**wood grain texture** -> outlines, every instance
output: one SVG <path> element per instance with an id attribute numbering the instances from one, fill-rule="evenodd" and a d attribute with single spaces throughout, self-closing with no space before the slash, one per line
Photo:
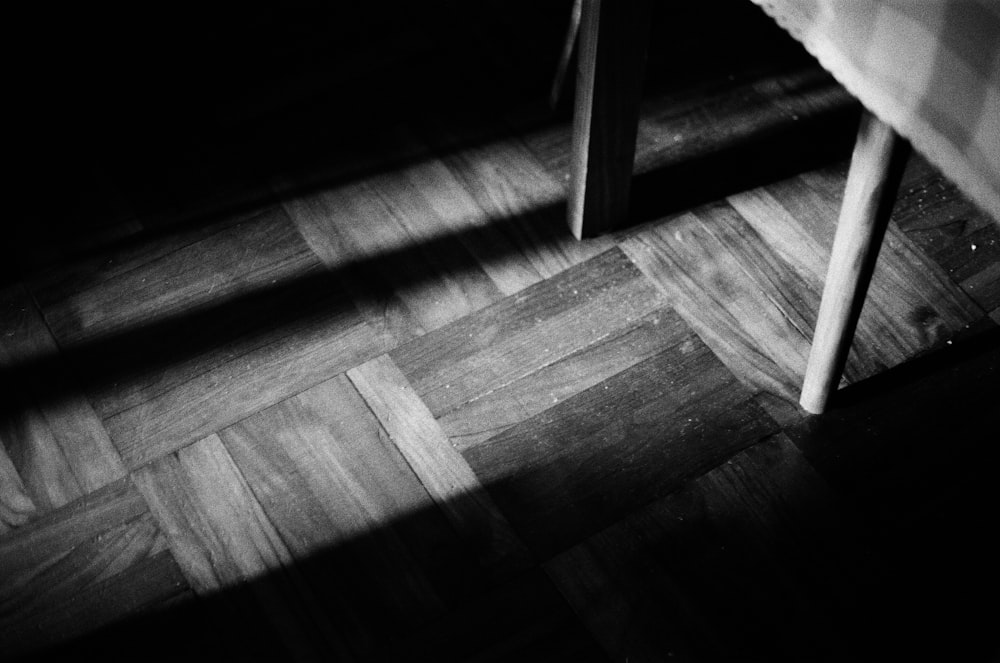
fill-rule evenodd
<path id="1" fill-rule="evenodd" d="M 459 574 L 470 566 L 462 560 L 463 546 L 421 483 L 357 391 L 342 375 L 225 430 L 222 435 L 242 471 L 296 556 L 329 555 L 333 560 L 324 583 L 340 587 L 330 595 L 342 594 L 355 615 L 359 637 L 370 637 L 369 629 L 358 615 L 366 611 L 370 618 L 381 600 L 385 620 L 399 622 L 417 615 L 441 614 L 455 584 L 436 585 L 442 565 L 454 564 L 453 571 Z M 300 496 L 296 505 L 285 502 L 285 492 Z"/>
<path id="2" fill-rule="evenodd" d="M 588 242 L 577 242 L 565 228 L 564 209 L 565 186 L 550 174 L 519 137 L 493 141 L 481 146 L 465 147 L 443 156 L 439 167 L 422 169 L 419 183 L 444 223 L 462 234 L 462 240 L 506 296 L 512 294 L 534 283 L 599 254 L 611 247 L 611 238 L 597 238 Z"/>
<path id="3" fill-rule="evenodd" d="M 663 300 L 619 250 L 612 250 L 504 300 L 487 309 L 397 349 L 389 355 L 436 417 L 570 355 L 662 306 Z"/>
<path id="4" fill-rule="evenodd" d="M 577 238 L 596 236 L 622 224 L 627 216 L 647 43 L 651 3 L 644 0 L 622 4 L 589 0 L 583 4 L 578 49 L 578 66 L 573 127 L 573 161 L 569 202 L 569 222 L 571 231 Z"/>
<path id="5" fill-rule="evenodd" d="M 368 405 L 432 498 L 458 532 L 478 552 L 483 564 L 507 573 L 527 566 L 531 562 L 526 550 L 462 456 L 455 450 L 427 407 L 417 396 L 403 375 L 387 356 L 381 356 L 347 372 L 347 376 Z"/>
<path id="6" fill-rule="evenodd" d="M 133 474 L 133 479 L 166 537 L 169 546 L 192 590 L 205 597 L 233 585 L 248 583 L 247 596 L 234 596 L 228 610 L 239 617 L 230 617 L 222 611 L 216 619 L 232 618 L 245 620 L 245 638 L 260 641 L 264 651 L 276 648 L 291 656 L 334 655 L 350 659 L 349 651 L 317 605 L 317 598 L 294 566 L 291 552 L 255 497 L 218 436 L 213 435 L 144 467 Z"/>
<path id="7" fill-rule="evenodd" d="M 321 265 L 284 215 L 268 211 L 246 221 L 222 228 L 206 238 L 170 251 L 150 251 L 148 256 L 152 260 L 120 273 L 112 262 L 110 269 L 116 274 L 108 278 L 99 277 L 94 286 L 80 292 L 74 283 L 68 292 L 51 289 L 40 290 L 38 296 L 47 320 L 59 342 L 67 347 L 85 341 L 97 339 L 195 312 L 205 307 L 214 306 L 254 289 L 307 276 Z"/>
<path id="8" fill-rule="evenodd" d="M 292 324 L 269 329 L 265 333 L 266 344 L 242 356 L 228 357 L 222 349 L 223 363 L 141 403 L 108 418 L 105 425 L 128 466 L 133 468 L 179 448 L 204 435 L 241 419 L 384 351 L 388 342 L 384 335 L 374 334 L 364 322 L 358 320 L 355 310 L 342 300 L 320 300 L 310 306 L 310 311 Z"/>
<path id="9" fill-rule="evenodd" d="M 0 588 L 0 650 L 11 655 L 55 644 L 107 624 L 140 614 L 148 607 L 168 601 L 184 592 L 187 586 L 143 500 L 129 480 L 123 479 L 107 485 L 0 538 L 0 567 L 4 570 Z"/>
<path id="10" fill-rule="evenodd" d="M 390 342 L 388 334 L 369 329 L 339 285 L 322 272 L 322 265 L 280 209 L 235 223 L 177 245 L 168 240 L 169 250 L 146 250 L 128 259 L 129 268 L 121 272 L 113 262 L 107 269 L 114 275 L 97 277 L 92 287 L 58 296 L 55 284 L 43 291 L 49 320 L 78 370 L 88 378 L 90 394 L 114 443 L 132 468 L 198 439 L 384 351 Z"/>
<path id="11" fill-rule="evenodd" d="M 386 174 L 370 183 L 353 184 L 321 192 L 286 205 L 288 212 L 326 266 L 339 272 L 356 269 L 349 287 L 359 301 L 360 308 L 405 339 L 414 334 L 405 328 L 416 322 L 418 331 L 437 328 L 497 300 L 501 295 L 495 284 L 463 247 L 437 224 L 435 212 L 406 172 Z M 373 288 L 362 280 L 372 278 L 386 286 Z M 392 293 L 379 295 L 387 286 Z"/>
<path id="12" fill-rule="evenodd" d="M 659 354 L 632 367 L 469 450 L 463 454 L 530 547 L 542 558 L 571 546 L 626 513 L 679 487 L 685 482 L 776 429 L 774 422 L 750 400 L 748 393 L 692 331 L 675 335 L 672 345 Z"/>
<path id="13" fill-rule="evenodd" d="M 2 390 L 4 403 L 0 408 L 0 471 L 6 478 L 0 491 L 0 528 L 21 524 L 33 513 L 44 513 L 124 476 L 124 466 L 101 423 L 70 371 L 32 299 L 21 286 L 11 286 L 0 292 L 0 373 L 5 383 Z"/>
<path id="14" fill-rule="evenodd" d="M 882 336 L 890 334 L 901 339 L 910 348 L 899 350 L 901 356 L 912 356 L 916 347 L 926 347 L 981 316 L 982 311 L 968 296 L 960 291 L 945 271 L 941 269 L 911 240 L 894 223 L 890 223 L 870 287 L 868 300 L 873 304 L 863 311 L 857 332 L 859 336 L 866 334 L 868 327 L 883 326 Z M 788 211 L 817 242 L 827 256 L 836 229 L 831 219 L 835 219 L 843 196 L 844 179 L 839 170 L 821 169 L 765 187 L 765 192 L 778 202 L 777 209 L 770 207 L 776 219 L 788 219 Z M 755 229 L 771 243 L 773 235 L 766 231 L 764 218 L 744 205 L 745 199 L 733 196 L 729 200 Z"/>
<path id="15" fill-rule="evenodd" d="M 415 442 L 399 426 L 421 426 L 404 411 L 394 413 L 409 423 L 390 422 L 388 433 L 346 377 L 338 376 L 221 432 L 222 439 L 254 494 L 294 558 L 299 571 L 322 600 L 323 609 L 339 627 L 352 650 L 361 654 L 375 650 L 390 638 L 420 629 L 453 606 L 525 564 L 524 555 L 499 514 L 471 486 L 441 494 L 442 482 L 431 482 L 428 472 L 456 474 L 455 467 L 433 467 L 409 462 L 396 445 L 407 447 L 411 459 Z M 374 402 L 381 417 L 387 413 Z"/>
<path id="16" fill-rule="evenodd" d="M 656 502 L 549 561 L 544 568 L 614 660 L 709 660 L 765 658 L 771 660 L 834 660 L 849 653 L 831 613 L 849 590 L 841 584 L 842 556 L 857 554 L 857 544 L 844 536 L 844 521 L 823 482 L 786 437 L 777 435 L 748 448 L 674 494 Z"/>
<path id="17" fill-rule="evenodd" d="M 818 308 L 818 294 L 796 272 L 786 266 L 732 208 L 719 204 L 680 216 L 669 224 L 648 229 L 623 240 L 622 247 L 643 272 L 664 292 L 677 311 L 736 375 L 753 389 L 763 389 L 796 401 L 808 351 L 812 311 Z"/>
<path id="18" fill-rule="evenodd" d="M 840 204 L 799 179 L 794 179 L 729 197 L 728 204 L 703 206 L 666 224 L 639 231 L 622 240 L 622 247 L 641 269 L 665 291 L 684 318 L 740 378 L 753 387 L 797 401 L 832 239 L 832 221 Z M 847 380 L 854 381 L 910 358 L 977 319 L 983 313 L 908 241 L 890 229 L 870 290 L 869 303 L 863 311 L 845 373 Z"/>
<path id="19" fill-rule="evenodd" d="M 1000 286 L 997 282 L 997 265 L 1000 260 L 1000 231 L 990 217 L 961 195 L 957 188 L 923 158 L 916 154 L 911 160 L 905 173 L 893 217 L 898 226 L 918 247 L 938 264 L 952 279 L 960 284 L 969 296 L 986 309 L 994 308 L 1000 300 Z"/>
<path id="20" fill-rule="evenodd" d="M 478 445 L 566 399 L 603 381 L 668 348 L 679 333 L 677 328 L 687 326 L 671 310 L 658 310 L 628 324 L 593 343 L 551 364 L 547 364 L 523 377 L 473 399 L 441 416 L 438 422 L 455 448 L 461 452 Z"/>

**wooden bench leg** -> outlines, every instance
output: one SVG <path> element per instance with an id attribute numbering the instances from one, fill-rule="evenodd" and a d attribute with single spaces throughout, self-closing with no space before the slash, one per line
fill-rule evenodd
<path id="1" fill-rule="evenodd" d="M 590 237 L 605 232 L 622 223 L 627 215 L 650 18 L 651 0 L 583 0 L 578 49 L 578 69 L 573 124 L 571 167 L 571 186 L 568 203 L 570 228 L 576 238 Z"/>
<path id="2" fill-rule="evenodd" d="M 908 145 L 887 125 L 866 111 L 862 118 L 848 176 L 815 331 L 799 404 L 810 413 L 823 413 L 839 383 L 871 276 L 890 215 L 908 152 Z"/>

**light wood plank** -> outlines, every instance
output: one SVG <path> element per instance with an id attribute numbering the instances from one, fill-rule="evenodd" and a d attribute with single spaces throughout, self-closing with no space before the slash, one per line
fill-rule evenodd
<path id="1" fill-rule="evenodd" d="M 612 238 L 604 237 L 578 243 L 564 227 L 563 212 L 564 187 L 550 175 L 520 139 L 513 138 L 495 141 L 480 147 L 468 147 L 443 156 L 439 165 L 422 168 L 415 179 L 443 222 L 463 233 L 461 239 L 506 295 L 510 295 L 538 281 L 600 254 L 612 246 Z"/>
<path id="2" fill-rule="evenodd" d="M 372 333 L 368 325 L 358 321 L 353 307 L 346 311 L 335 302 L 329 302 L 331 310 L 318 310 L 288 328 L 277 330 L 279 337 L 269 344 L 246 355 L 232 358 L 216 367 L 106 420 L 108 431 L 128 466 L 134 468 L 297 393 L 384 351 L 388 340 Z"/>
<path id="3" fill-rule="evenodd" d="M 461 245 L 435 224 L 437 216 L 404 172 L 384 174 L 371 182 L 353 184 L 315 194 L 303 200 L 286 204 L 287 211 L 329 269 L 341 270 L 378 265 L 383 271 L 382 278 L 392 287 L 394 300 L 387 323 L 392 330 L 404 327 L 400 319 L 412 318 L 424 329 L 434 329 L 496 301 L 501 295 L 495 284 Z M 354 286 L 359 297 L 364 297 L 363 284 Z"/>
<path id="4" fill-rule="evenodd" d="M 395 350 L 389 354 L 436 417 L 461 405 L 568 356 L 661 307 L 664 300 L 617 248 L 599 256 L 500 302 L 487 309 Z"/>
<path id="5" fill-rule="evenodd" d="M 249 596 L 232 608 L 258 623 L 255 627 L 274 633 L 291 656 L 310 657 L 322 653 L 351 658 L 349 651 L 318 606 L 317 598 L 295 569 L 293 556 L 258 502 L 218 436 L 213 435 L 138 470 L 131 475 L 164 533 L 174 557 L 194 591 L 200 595 L 210 595 L 223 589 L 249 582 Z M 265 637 L 264 633 L 249 631 L 248 637 Z"/>
<path id="6" fill-rule="evenodd" d="M 417 396 L 403 375 L 387 356 L 381 356 L 347 372 L 348 377 L 371 408 L 425 488 L 461 536 L 469 541 L 478 552 L 483 564 L 508 573 L 531 563 L 526 549 L 487 494 L 467 463 L 453 447 L 427 407 Z"/>
<path id="7" fill-rule="evenodd" d="M 324 608 L 342 628 L 345 638 L 355 652 L 370 652 L 389 638 L 423 628 L 457 602 L 477 593 L 505 568 L 509 572 L 517 566 L 510 549 L 497 546 L 496 523 L 471 522 L 469 518 L 484 513 L 450 503 L 439 508 L 371 410 L 346 377 L 339 376 L 220 432 L 222 439 L 259 502 L 299 565 L 309 585 L 324 597 Z M 445 517 L 458 510 L 467 516 L 462 529 L 453 528 Z M 493 538 L 472 537 L 481 533 L 492 528 Z"/>
<path id="8" fill-rule="evenodd" d="M 0 292 L 0 375 L 6 383 L 4 404 L 0 409 L 0 443 L 5 461 L 0 461 L 7 473 L 16 472 L 20 478 L 12 477 L 4 490 L 8 497 L 0 501 L 8 506 L 21 522 L 29 510 L 27 499 L 42 512 L 61 506 L 74 499 L 124 476 L 124 466 L 100 421 L 65 364 L 58 347 L 30 296 L 21 286 L 11 286 Z M 16 496 L 24 488 L 27 492 Z"/>

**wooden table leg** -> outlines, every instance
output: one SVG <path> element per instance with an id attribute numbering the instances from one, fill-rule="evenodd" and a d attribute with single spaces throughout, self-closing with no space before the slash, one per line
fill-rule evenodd
<path id="1" fill-rule="evenodd" d="M 900 138 L 891 127 L 866 112 L 862 118 L 848 176 L 815 331 L 807 366 L 800 403 L 805 410 L 812 413 L 823 413 L 839 383 L 871 276 L 888 222 L 908 152 L 908 144 Z"/>
<path id="2" fill-rule="evenodd" d="M 620 225 L 627 215 L 650 18 L 651 0 L 583 0 L 578 49 L 578 72 L 573 124 L 571 189 L 569 196 L 569 222 L 571 230 L 577 238 L 594 236 Z"/>

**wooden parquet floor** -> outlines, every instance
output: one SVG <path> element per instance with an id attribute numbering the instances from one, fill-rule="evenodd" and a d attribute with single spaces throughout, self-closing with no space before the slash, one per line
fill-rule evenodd
<path id="1" fill-rule="evenodd" d="M 259 81 L 261 92 L 217 98 L 211 110 L 226 131 L 159 148 L 171 156 L 134 165 L 126 138 L 89 161 L 67 193 L 84 228 L 47 244 L 33 228 L 20 237 L 19 261 L 0 289 L 0 659 L 96 660 L 625 661 L 995 659 L 1000 547 L 996 539 L 1000 346 L 1000 231 L 921 158 L 909 165 L 835 408 L 809 417 L 796 407 L 846 171 L 854 104 L 806 58 L 744 59 L 742 69 L 726 69 L 724 54 L 704 55 L 701 80 L 654 62 L 677 87 L 651 88 L 640 128 L 634 224 L 613 235 L 575 243 L 563 222 L 569 125 L 537 108 L 536 82 L 519 65 L 558 53 L 563 6 L 533 29 L 553 41 L 543 55 L 512 47 L 503 22 L 466 63 L 436 42 L 432 19 L 413 27 L 396 15 L 404 39 L 334 45 L 333 62 L 352 52 L 363 66 L 351 84 L 409 63 L 423 78 L 397 77 L 427 102 L 396 117 L 374 96 L 372 118 L 338 115 L 358 136 L 316 122 L 342 103 L 342 92 L 311 70 Z M 749 9 L 733 23 L 776 34 Z"/>

